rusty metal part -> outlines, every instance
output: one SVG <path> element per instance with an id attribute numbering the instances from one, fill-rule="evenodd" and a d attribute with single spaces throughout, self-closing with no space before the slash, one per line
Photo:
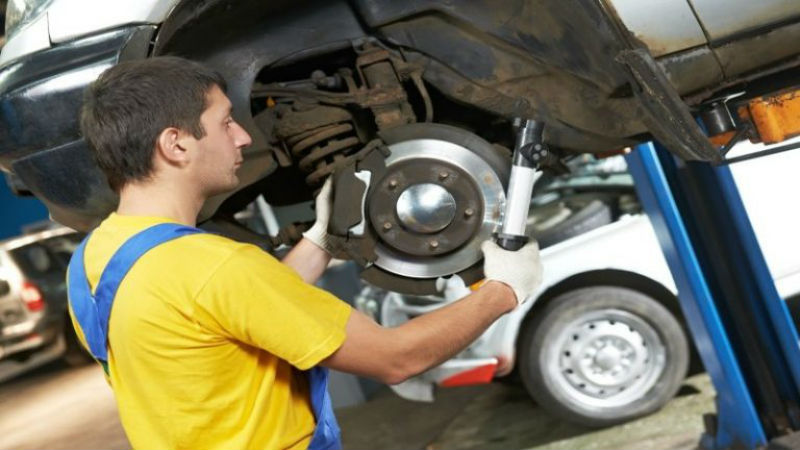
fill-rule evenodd
<path id="1" fill-rule="evenodd" d="M 710 143 L 701 130 L 685 104 L 670 85 L 663 71 L 645 49 L 624 50 L 617 55 L 617 60 L 630 68 L 633 77 L 642 89 L 635 92 L 642 102 L 645 123 L 647 123 L 653 135 L 671 151 L 684 159 L 717 162 L 721 161 L 722 156 Z"/>
<path id="2" fill-rule="evenodd" d="M 285 148 L 291 159 L 301 171 L 308 173 L 306 183 L 316 187 L 327 177 L 351 162 L 351 158 L 365 147 L 366 137 L 375 131 L 355 119 L 360 110 L 370 109 L 378 131 L 415 122 L 416 118 L 402 82 L 409 79 L 417 89 L 425 106 L 425 120 L 433 120 L 433 105 L 422 81 L 420 66 L 408 63 L 370 41 L 357 48 L 358 56 L 353 63 L 357 74 L 348 68 L 341 68 L 332 77 L 319 70 L 313 71 L 310 82 L 298 81 L 279 82 L 254 87 L 252 97 L 265 98 L 267 109 L 258 123 L 274 129 L 274 135 L 280 142 L 275 146 Z M 275 150 L 284 167 L 287 162 L 283 152 Z M 319 89 L 309 88 L 315 84 Z M 326 88 L 346 91 L 331 91 Z"/>
<path id="3" fill-rule="evenodd" d="M 345 108 L 298 101 L 290 106 L 286 104 L 276 105 L 274 113 L 276 117 L 274 131 L 277 138 L 287 147 L 292 159 L 301 171 L 307 173 L 306 182 L 311 186 L 318 186 L 343 163 L 343 159 L 354 154 L 363 147 L 363 143 L 356 133 L 353 115 Z"/>
<path id="4" fill-rule="evenodd" d="M 548 132 L 547 141 L 556 147 L 584 151 L 599 151 L 633 145 L 636 140 L 627 138 L 646 132 L 634 98 L 624 93 L 626 80 L 623 69 L 613 62 L 613 56 L 623 48 L 614 41 L 596 5 L 601 2 L 550 0 L 542 2 L 520 2 L 512 11 L 490 2 L 463 2 L 471 7 L 461 10 L 442 7 L 441 14 L 413 14 L 415 8 L 422 9 L 439 3 L 406 5 L 403 20 L 381 23 L 383 34 L 392 42 L 403 47 L 403 55 L 407 60 L 425 66 L 424 80 L 449 99 L 507 118 L 522 115 L 544 118 L 552 127 Z M 480 11 L 479 27 L 472 27 L 466 11 Z M 520 97 L 530 104 L 529 110 L 519 112 L 513 106 Z M 375 16 L 392 16 L 391 11 L 375 10 Z"/>
<path id="5" fill-rule="evenodd" d="M 310 130 L 325 126 L 334 123 L 339 123 L 352 121 L 352 114 L 344 108 L 332 106 L 320 105 L 315 102 L 294 102 L 291 106 L 284 104 L 276 105 L 274 111 L 277 119 L 275 125 L 275 135 L 283 140 L 301 134 Z"/>
<path id="6" fill-rule="evenodd" d="M 277 82 L 264 85 L 256 84 L 251 93 L 252 98 L 268 98 L 278 99 L 282 98 L 338 106 L 353 106 L 364 109 L 371 109 L 379 129 L 383 129 L 415 122 L 416 118 L 402 82 L 406 80 L 412 81 L 423 100 L 426 110 L 426 122 L 433 119 L 433 106 L 422 79 L 422 67 L 418 64 L 407 63 L 388 51 L 368 42 L 356 50 L 360 52 L 354 63 L 359 78 L 363 83 L 361 87 L 349 68 L 338 69 L 337 76 L 347 88 L 346 92 L 336 92 L 320 89 L 310 89 L 306 87 L 292 87 L 290 83 Z M 319 79 L 323 75 L 317 74 L 315 78 Z"/>
<path id="7" fill-rule="evenodd" d="M 398 251 L 417 256 L 435 256 L 448 253 L 458 248 L 474 236 L 482 222 L 483 209 L 479 201 L 481 194 L 470 175 L 457 166 L 435 159 L 416 158 L 390 166 L 383 179 L 376 182 L 370 194 L 369 205 L 369 214 L 371 222 L 376 228 L 381 227 L 380 240 Z M 399 198 L 407 188 L 424 183 L 431 183 L 444 187 L 456 202 L 455 219 L 444 228 L 434 233 L 421 233 L 404 226 L 398 217 L 395 208 Z M 447 177 L 442 177 L 441 173 L 448 173 Z M 396 187 L 390 187 L 393 181 Z M 470 209 L 470 214 L 465 213 Z"/>
<path id="8" fill-rule="evenodd" d="M 747 115 L 751 119 L 762 142 L 768 144 L 780 142 L 800 134 L 800 89 L 794 88 L 788 91 L 764 96 L 749 101 L 747 105 Z"/>
<path id="9" fill-rule="evenodd" d="M 384 129 L 406 124 L 416 122 L 416 117 L 410 104 L 405 90 L 399 81 L 403 78 L 403 68 L 408 68 L 407 64 L 394 57 L 387 51 L 372 45 L 368 44 L 364 47 L 363 52 L 356 60 L 356 68 L 367 89 L 385 89 L 394 95 L 394 101 L 371 107 L 378 129 Z"/>

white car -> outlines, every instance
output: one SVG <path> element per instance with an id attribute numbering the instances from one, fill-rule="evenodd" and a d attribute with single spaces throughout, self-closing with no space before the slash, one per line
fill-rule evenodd
<path id="1" fill-rule="evenodd" d="M 626 421 L 655 411 L 672 398 L 679 388 L 691 364 L 695 370 L 701 367 L 691 348 L 677 297 L 677 290 L 652 227 L 646 215 L 639 213 L 623 214 L 617 220 L 548 246 L 547 234 L 542 234 L 544 281 L 538 293 L 526 303 L 500 319 L 466 350 L 444 364 L 392 388 L 405 399 L 432 401 L 435 386 L 445 387 L 483 383 L 508 375 L 516 368 L 527 390 L 540 406 L 567 420 L 590 426 L 604 426 Z M 786 299 L 800 292 L 800 259 L 786 247 L 800 248 L 796 214 L 783 208 L 779 192 L 768 185 L 746 182 L 765 173 L 773 173 L 781 167 L 798 167 L 784 162 L 800 155 L 782 154 L 734 166 L 734 176 L 743 182 L 742 196 L 751 212 L 756 230 L 781 295 Z M 356 300 L 356 306 L 386 326 L 396 326 L 416 316 L 440 307 L 467 291 L 443 296 L 410 296 L 367 286 Z M 539 219 L 558 217 L 539 206 L 533 210 Z M 587 177 L 578 177 L 560 185 L 575 187 L 585 183 Z M 619 193 L 606 198 L 631 202 Z"/>

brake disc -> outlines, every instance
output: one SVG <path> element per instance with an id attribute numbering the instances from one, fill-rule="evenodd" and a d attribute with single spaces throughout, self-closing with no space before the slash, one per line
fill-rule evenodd
<path id="1" fill-rule="evenodd" d="M 383 288 L 405 293 L 426 294 L 435 292 L 434 279 L 457 273 L 469 283 L 476 281 L 482 276 L 479 263 L 482 258 L 480 244 L 489 238 L 500 224 L 505 201 L 505 184 L 508 178 L 509 165 L 508 156 L 477 136 L 459 128 L 436 124 L 412 124 L 380 132 L 380 137 L 389 149 L 383 168 L 371 176 L 363 205 L 363 219 L 368 223 L 360 242 L 360 252 L 372 262 L 362 273 L 362 278 Z M 364 246 L 364 240 L 369 240 L 369 246 Z"/>
<path id="2" fill-rule="evenodd" d="M 463 146 L 437 139 L 415 139 L 389 145 L 391 154 L 386 161 L 386 173 L 370 194 L 369 211 L 373 227 L 382 231 L 375 250 L 378 256 L 375 265 L 394 274 L 415 278 L 434 278 L 459 272 L 481 260 L 480 244 L 491 237 L 492 233 L 500 224 L 505 198 L 504 189 L 498 176 L 488 163 L 476 154 Z M 423 191 L 415 200 L 414 191 Z M 387 231 L 386 224 L 392 225 Z"/>

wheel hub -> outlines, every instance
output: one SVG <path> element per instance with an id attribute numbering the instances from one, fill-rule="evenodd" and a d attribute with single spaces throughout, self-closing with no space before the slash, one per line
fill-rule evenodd
<path id="1" fill-rule="evenodd" d="M 456 213 L 456 202 L 451 193 L 440 185 L 432 183 L 421 183 L 413 185 L 402 192 L 396 203 L 396 213 L 402 225 L 406 228 L 418 233 L 424 233 L 428 234 L 435 233 L 444 229 L 451 224 Z"/>
<path id="2" fill-rule="evenodd" d="M 612 345 L 601 344 L 602 346 L 594 359 L 592 368 L 597 371 L 608 371 L 616 368 L 622 358 L 622 352 Z"/>
<path id="3" fill-rule="evenodd" d="M 561 350 L 558 359 L 558 373 L 553 373 L 554 378 L 566 394 L 587 403 L 603 400 L 606 405 L 617 403 L 623 404 L 627 399 L 642 395 L 649 389 L 664 369 L 663 347 L 659 338 L 651 326 L 638 317 L 624 311 L 606 310 L 588 314 L 569 325 L 560 334 Z"/>
<path id="4" fill-rule="evenodd" d="M 620 323 L 611 324 L 607 321 L 598 321 L 591 324 L 598 331 L 596 335 L 587 337 L 587 343 L 580 342 L 577 351 L 584 353 L 579 363 L 579 369 L 583 377 L 599 386 L 616 386 L 621 387 L 635 376 L 637 372 L 642 370 L 642 356 L 646 356 L 647 351 L 645 347 L 633 345 L 634 342 L 642 337 L 625 325 Z"/>

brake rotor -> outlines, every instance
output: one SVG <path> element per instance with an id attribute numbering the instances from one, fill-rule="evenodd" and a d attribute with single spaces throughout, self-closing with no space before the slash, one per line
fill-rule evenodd
<path id="1" fill-rule="evenodd" d="M 380 135 L 392 153 L 385 160 L 386 169 L 379 180 L 372 180 L 367 201 L 367 213 L 376 241 L 374 249 L 377 258 L 372 266 L 362 273 L 362 277 L 372 283 L 394 291 L 418 294 L 435 293 L 433 283 L 436 278 L 457 273 L 469 283 L 476 281 L 482 274 L 478 264 L 482 258 L 480 246 L 500 226 L 505 200 L 505 184 L 508 178 L 509 159 L 493 146 L 477 136 L 462 129 L 436 124 L 412 124 L 383 131 Z"/>

